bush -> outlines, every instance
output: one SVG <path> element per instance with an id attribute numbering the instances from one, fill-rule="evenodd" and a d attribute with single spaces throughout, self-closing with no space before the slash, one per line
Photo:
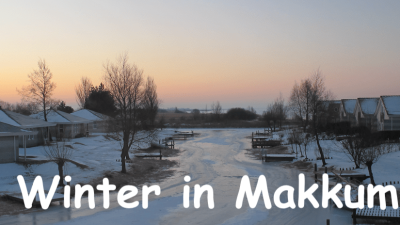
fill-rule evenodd
<path id="1" fill-rule="evenodd" d="M 399 141 L 400 135 L 400 131 L 380 131 L 373 134 L 373 135 L 376 140 L 381 141 L 391 140 L 392 141 Z"/>
<path id="2" fill-rule="evenodd" d="M 242 108 L 230 108 L 226 114 L 226 118 L 228 119 L 235 120 L 253 120 L 257 118 L 257 115 L 253 112 L 246 110 Z"/>
<path id="3" fill-rule="evenodd" d="M 86 136 L 82 133 L 78 133 L 80 134 L 75 135 L 75 138 L 79 138 L 84 137 Z"/>

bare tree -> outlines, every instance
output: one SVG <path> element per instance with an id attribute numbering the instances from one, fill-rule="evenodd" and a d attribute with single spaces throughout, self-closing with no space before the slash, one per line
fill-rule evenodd
<path id="1" fill-rule="evenodd" d="M 304 140 L 304 136 L 299 133 L 296 133 L 294 137 L 295 139 L 294 138 L 294 142 L 299 148 L 299 152 L 300 150 L 301 157 L 304 157 L 301 147 L 303 144 Z"/>
<path id="2" fill-rule="evenodd" d="M 282 96 L 282 94 L 279 95 L 281 96 L 274 100 L 274 102 L 268 105 L 267 112 L 266 110 L 263 114 L 263 118 L 267 123 L 268 126 L 270 126 L 270 121 L 273 121 L 273 126 L 275 132 L 277 124 L 278 120 L 279 121 L 279 125 L 281 128 L 282 123 L 287 117 L 287 108 L 285 104 L 285 102 Z"/>
<path id="3" fill-rule="evenodd" d="M 324 152 L 323 151 L 321 146 L 320 146 L 318 133 L 319 117 L 323 114 L 325 105 L 324 106 L 323 102 L 331 99 L 332 97 L 332 93 L 326 89 L 323 76 L 319 70 L 317 70 L 314 75 L 310 78 L 311 85 L 310 96 L 310 111 L 312 115 L 312 122 L 313 130 L 318 148 L 320 152 L 321 157 L 323 165 L 324 166 L 327 164 L 325 160 Z"/>
<path id="4" fill-rule="evenodd" d="M 373 174 L 372 171 L 372 165 L 377 162 L 381 155 L 384 154 L 385 150 L 390 146 L 386 144 L 379 144 L 381 145 L 377 145 L 366 148 L 362 151 L 361 160 L 360 160 L 362 164 L 364 164 L 368 168 L 370 179 L 371 184 L 375 186 L 376 184 L 374 180 Z"/>
<path id="5" fill-rule="evenodd" d="M 40 106 L 41 110 L 43 110 L 44 120 L 47 121 L 47 116 L 48 112 L 47 111 L 49 108 L 57 105 L 59 102 L 51 98 L 56 87 L 56 84 L 52 80 L 53 75 L 50 70 L 46 64 L 45 60 L 39 60 L 38 65 L 39 69 L 34 71 L 30 74 L 28 76 L 30 83 L 28 86 L 24 86 L 21 90 L 17 90 L 24 100 Z"/>
<path id="6" fill-rule="evenodd" d="M 349 157 L 354 163 L 356 168 L 360 168 L 362 157 L 362 155 L 366 146 L 365 145 L 362 138 L 359 137 L 349 136 L 347 138 L 341 141 L 341 145 L 343 150 Z"/>
<path id="7" fill-rule="evenodd" d="M 301 119 L 301 123 L 303 127 L 303 132 L 306 132 L 306 129 L 309 123 L 310 113 L 310 108 L 311 100 L 310 102 L 311 95 L 311 91 L 312 87 L 311 82 L 309 78 L 306 79 L 301 81 L 298 85 L 296 81 L 295 84 L 292 89 L 290 97 L 290 101 L 289 106 L 291 110 L 294 115 Z"/>
<path id="8" fill-rule="evenodd" d="M 311 144 L 312 139 L 309 133 L 303 133 L 302 136 L 302 141 L 303 139 L 302 143 L 304 147 L 304 151 L 306 159 L 308 159 L 307 152 L 307 147 L 310 142 Z"/>
<path id="9" fill-rule="evenodd" d="M 303 115 L 305 114 L 304 110 L 305 112 L 302 102 L 302 98 L 300 88 L 300 87 L 295 80 L 295 83 L 291 91 L 289 103 L 289 106 L 293 114 L 297 116 L 297 117 L 301 119 L 301 126 L 305 126 L 304 125 Z"/>
<path id="10" fill-rule="evenodd" d="M 121 141 L 122 152 L 121 150 L 122 173 L 126 173 L 125 159 L 130 159 L 129 152 L 132 146 L 139 146 L 139 144 L 145 142 L 154 137 L 156 131 L 153 126 L 146 126 L 146 118 L 141 117 L 140 114 L 144 109 L 146 96 L 146 91 L 150 91 L 146 87 L 152 87 L 155 92 L 155 86 L 154 83 L 146 85 L 143 76 L 143 71 L 141 70 L 134 64 L 129 64 L 127 54 L 120 56 L 115 64 L 113 63 L 108 63 L 104 65 L 105 71 L 105 79 L 111 93 L 115 101 L 117 111 L 116 115 L 112 121 L 115 133 Z M 153 93 L 154 103 L 158 102 L 156 92 Z"/>
<path id="11" fill-rule="evenodd" d="M 147 80 L 145 86 L 143 100 L 142 102 L 143 106 L 143 120 L 147 120 L 147 124 L 153 127 L 160 103 L 160 101 L 158 98 L 157 91 L 157 87 L 155 83 L 153 78 L 147 76 Z"/>
<path id="12" fill-rule="evenodd" d="M 82 77 L 81 79 L 81 83 L 76 86 L 75 85 L 76 100 L 78 104 L 78 105 L 81 109 L 84 108 L 86 100 L 89 97 L 91 89 L 93 86 L 91 80 L 87 77 Z"/>
<path id="13" fill-rule="evenodd" d="M 50 160 L 58 165 L 59 176 L 60 176 L 59 186 L 63 186 L 65 184 L 63 183 L 64 177 L 64 168 L 66 164 L 71 158 L 73 152 L 72 148 L 66 146 L 64 142 L 60 143 L 56 142 L 55 143 L 49 144 L 44 146 L 44 155 Z"/>
<path id="14" fill-rule="evenodd" d="M 212 113 L 217 121 L 218 120 L 220 119 L 220 116 L 222 112 L 222 108 L 219 101 L 218 101 L 214 103 L 212 103 L 211 108 Z"/>

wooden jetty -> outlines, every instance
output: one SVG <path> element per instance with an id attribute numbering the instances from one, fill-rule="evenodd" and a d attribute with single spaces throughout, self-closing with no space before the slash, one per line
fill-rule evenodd
<path id="1" fill-rule="evenodd" d="M 381 211 L 380 206 L 375 206 L 372 208 L 367 208 L 369 207 L 365 204 L 363 209 L 356 208 L 358 209 L 353 209 L 352 217 L 353 221 L 353 224 L 357 224 L 357 218 L 363 219 L 380 220 L 384 220 L 392 222 L 396 224 L 400 224 L 400 208 L 394 209 L 394 208 L 390 206 L 386 206 L 386 210 L 382 210 Z"/>
<path id="2" fill-rule="evenodd" d="M 296 158 L 296 156 L 292 154 L 264 154 L 266 155 L 261 158 L 263 158 L 265 162 L 280 161 L 294 161 L 292 160 Z"/>
<path id="3" fill-rule="evenodd" d="M 262 137 L 252 137 L 252 148 L 258 148 L 258 147 L 262 148 L 269 147 L 273 147 L 281 145 L 281 141 L 277 140 L 268 140 L 268 138 Z"/>
<path id="4" fill-rule="evenodd" d="M 279 140 L 269 140 L 269 138 L 265 137 L 255 137 L 253 131 L 252 134 L 252 148 L 256 148 L 261 147 L 259 148 L 272 147 L 281 145 L 281 141 Z"/>
<path id="5" fill-rule="evenodd" d="M 194 132 L 193 131 L 189 132 L 187 132 L 175 131 L 176 135 L 187 136 L 194 136 Z"/>
<path id="6" fill-rule="evenodd" d="M 339 175 L 343 178 L 350 178 L 350 180 L 355 179 L 359 180 L 361 181 L 366 179 L 370 177 L 363 173 L 342 173 Z M 329 174 L 328 172 L 328 176 L 331 177 L 337 177 L 338 175 L 338 174 L 330 172 Z"/>
<path id="7" fill-rule="evenodd" d="M 255 133 L 255 135 L 263 136 L 268 135 L 271 133 L 266 129 L 264 128 L 263 132 L 261 132 L 257 130 Z"/>
<path id="8" fill-rule="evenodd" d="M 135 157 L 144 158 L 153 158 L 155 157 L 160 159 L 161 160 L 162 160 L 162 156 L 161 152 L 159 153 L 135 153 L 134 155 Z"/>
<path id="9" fill-rule="evenodd" d="M 164 139 L 160 140 L 159 139 L 159 144 L 157 145 L 164 146 L 164 148 L 169 148 L 174 149 L 175 143 L 173 138 L 171 137 L 167 138 Z M 152 144 L 155 145 L 156 147 L 156 144 Z"/>
<path id="10" fill-rule="evenodd" d="M 15 193 L 13 194 L 6 194 L 5 197 L 10 200 L 22 203 L 24 203 L 23 199 L 22 194 Z M 60 205 L 64 200 L 64 194 L 54 193 L 53 198 L 52 197 L 51 203 L 56 202 L 60 202 Z M 37 193 L 34 200 L 33 201 L 32 205 L 35 207 L 40 207 L 40 201 L 39 194 Z M 47 197 L 48 191 L 45 191 Z"/>

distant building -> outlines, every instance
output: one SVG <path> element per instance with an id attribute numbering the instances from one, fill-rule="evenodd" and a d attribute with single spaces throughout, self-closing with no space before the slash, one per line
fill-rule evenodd
<path id="1" fill-rule="evenodd" d="M 357 98 L 356 104 L 355 106 L 354 113 L 356 121 L 356 125 L 359 126 L 365 126 L 371 129 L 372 130 L 376 130 L 377 124 L 377 119 L 375 115 L 375 112 L 377 108 L 379 100 L 379 98 Z"/>
<path id="2" fill-rule="evenodd" d="M 80 136 L 86 135 L 87 129 L 87 124 L 91 124 L 92 121 L 67 113 L 58 110 L 50 109 L 47 115 L 47 121 L 56 124 L 56 126 L 51 128 L 50 131 L 52 137 L 56 137 L 58 140 L 64 138 L 74 138 Z M 30 117 L 38 119 L 44 120 L 43 112 L 38 112 L 40 113 L 30 115 Z"/>
<path id="3" fill-rule="evenodd" d="M 340 110 L 339 112 L 341 101 L 339 100 L 330 100 L 328 101 L 322 101 L 322 108 L 321 112 L 322 114 L 320 117 L 321 123 L 324 124 L 331 123 L 335 123 L 340 121 Z"/>
<path id="4" fill-rule="evenodd" d="M 342 99 L 340 105 L 339 113 L 340 115 L 340 121 L 343 122 L 351 122 L 349 123 L 353 126 L 356 125 L 356 121 L 354 113 L 355 106 L 357 101 L 356 99 Z"/>
<path id="5" fill-rule="evenodd" d="M 56 124 L 47 122 L 17 113 L 2 109 L 0 109 L 0 122 L 26 130 L 35 132 L 35 134 L 29 135 L 26 140 L 26 147 L 31 147 L 40 145 L 45 143 L 46 139 L 47 141 L 48 133 L 47 135 L 48 128 L 57 126 Z M 23 140 L 21 135 L 19 142 L 19 146 L 22 147 Z"/>
<path id="6" fill-rule="evenodd" d="M 15 126 L 0 122 L 0 163 L 10 163 L 18 161 L 19 157 L 19 152 L 20 136 L 22 140 L 27 140 L 27 138 L 25 137 L 37 135 L 38 131 L 28 131 Z"/>
<path id="7" fill-rule="evenodd" d="M 379 99 L 378 105 L 375 114 L 375 116 L 377 120 L 377 130 L 379 131 L 383 131 L 400 130 L 400 96 L 396 95 L 392 95 L 394 96 L 381 96 Z"/>
<path id="8" fill-rule="evenodd" d="M 70 114 L 92 121 L 93 123 L 89 125 L 88 123 L 87 128 L 87 130 L 91 133 L 103 133 L 107 132 L 107 121 L 111 118 L 103 114 L 87 109 L 82 109 L 72 113 Z"/>

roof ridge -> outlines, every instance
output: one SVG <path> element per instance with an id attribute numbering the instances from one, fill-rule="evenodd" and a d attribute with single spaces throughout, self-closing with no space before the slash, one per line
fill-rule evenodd
<path id="1" fill-rule="evenodd" d="M 2 111 L 12 120 L 21 126 L 23 126 L 18 122 L 14 119 L 14 118 L 9 115 L 9 113 L 5 112 L 9 110 L 0 109 Z"/>
<path id="2" fill-rule="evenodd" d="M 389 115 L 389 114 L 384 101 L 383 100 L 381 95 L 380 100 L 382 102 L 384 109 L 385 110 L 387 115 Z M 379 106 L 379 103 L 378 104 Z"/>
<path id="3" fill-rule="evenodd" d="M 383 95 L 379 97 L 397 97 L 395 96 L 400 97 L 400 95 Z"/>
<path id="4" fill-rule="evenodd" d="M 49 109 L 52 110 L 62 117 L 68 121 L 72 122 L 72 121 L 65 117 L 65 116 L 58 112 L 58 111 L 59 110 Z M 44 112 L 43 111 L 43 113 L 44 113 Z"/>

